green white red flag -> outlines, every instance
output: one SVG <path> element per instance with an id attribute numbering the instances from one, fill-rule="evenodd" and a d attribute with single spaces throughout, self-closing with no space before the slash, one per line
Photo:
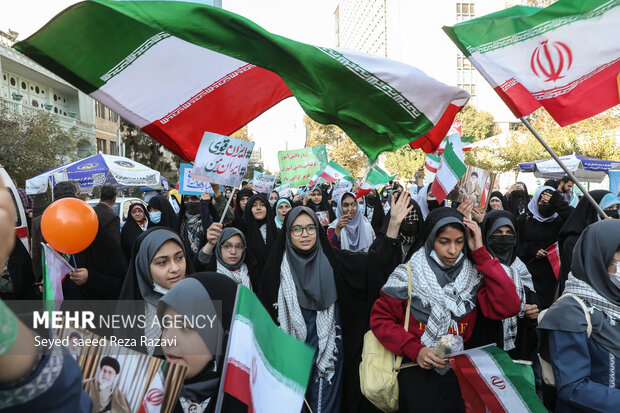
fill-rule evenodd
<path id="1" fill-rule="evenodd" d="M 508 354 L 494 345 L 493 345 L 469 350 L 450 358 L 450 363 L 458 379 L 467 413 L 489 412 L 494 413 L 546 413 L 547 411 L 536 394 L 531 367 L 515 364 Z M 527 374 L 525 368 L 530 370 Z"/>
<path id="2" fill-rule="evenodd" d="M 426 154 L 425 157 L 425 165 L 426 169 L 433 173 L 436 173 L 440 166 L 441 162 L 441 155 L 438 151 L 434 154 Z M 444 148 L 445 150 L 445 145 Z"/>
<path id="3" fill-rule="evenodd" d="M 395 179 L 396 175 L 391 176 L 386 172 L 379 167 L 380 166 L 374 165 L 369 171 L 364 182 L 361 185 L 356 195 L 356 199 L 357 199 L 373 191 L 372 190 L 384 185 Z"/>
<path id="4" fill-rule="evenodd" d="M 164 363 L 161 364 L 150 384 L 140 405 L 137 413 L 158 413 L 161 411 L 164 397 L 164 391 L 165 375 L 163 371 Z"/>
<path id="5" fill-rule="evenodd" d="M 349 171 L 335 162 L 330 160 L 323 171 L 320 176 L 329 182 L 334 182 L 342 179 L 351 172 Z"/>
<path id="6" fill-rule="evenodd" d="M 256 296 L 247 287 L 239 286 L 234 316 L 228 345 L 222 391 L 227 393 L 248 405 L 248 411 L 260 413 L 285 412 L 297 412 L 301 411 L 314 357 L 314 349 L 292 337 L 276 326 Z"/>
<path id="7" fill-rule="evenodd" d="M 229 135 L 284 98 L 294 95 L 306 113 L 318 123 L 339 125 L 373 162 L 382 151 L 395 150 L 412 141 L 426 151 L 434 150 L 446 133 L 456 114 L 469 100 L 469 94 L 462 89 L 446 85 L 403 63 L 347 50 L 313 46 L 270 33 L 249 20 L 220 8 L 182 1 L 130 1 L 92 0 L 69 7 L 32 36 L 13 47 L 107 106 L 149 134 L 186 160 L 192 160 L 204 131 Z"/>
<path id="8" fill-rule="evenodd" d="M 553 270 L 556 279 L 558 279 L 561 263 L 559 251 L 559 246 L 558 242 L 556 242 L 550 246 L 546 248 L 547 253 L 547 257 Z"/>
<path id="9" fill-rule="evenodd" d="M 55 310 L 59 310 L 64 299 L 62 287 L 62 283 L 66 277 L 73 269 L 61 255 L 46 244 L 42 243 L 42 251 L 43 291 L 43 298 L 44 308 L 51 311 Z"/>
<path id="10" fill-rule="evenodd" d="M 517 117 L 523 117 L 543 106 L 562 127 L 593 116 L 619 103 L 617 77 L 620 72 L 620 51 L 615 40 L 620 36 L 620 2 L 613 0 L 560 0 L 543 9 L 533 7 L 517 6 L 448 27 L 443 27 L 444 31 L 491 85 Z"/>
<path id="11" fill-rule="evenodd" d="M 450 192 L 457 184 L 461 178 L 465 173 L 467 169 L 464 163 L 463 153 L 461 147 L 461 137 L 456 133 L 450 136 L 442 156 L 440 165 L 436 173 L 431 189 L 437 200 L 441 204 Z"/>

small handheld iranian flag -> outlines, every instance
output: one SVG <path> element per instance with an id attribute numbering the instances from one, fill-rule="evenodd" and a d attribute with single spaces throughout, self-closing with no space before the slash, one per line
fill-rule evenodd
<path id="1" fill-rule="evenodd" d="M 441 163 L 441 155 L 440 155 L 436 153 L 434 154 L 426 154 L 425 159 L 425 165 L 426 169 L 433 173 L 436 173 Z"/>
<path id="2" fill-rule="evenodd" d="M 336 163 L 337 162 L 330 161 L 329 162 L 323 171 L 321 177 L 330 182 L 334 182 L 340 180 L 351 172 Z"/>
<path id="3" fill-rule="evenodd" d="M 275 324 L 256 296 L 246 287 L 240 286 L 238 290 L 233 321 L 226 355 L 224 376 L 221 387 L 222 391 L 231 395 L 247 405 L 249 411 L 260 413 L 283 412 L 297 412 L 301 410 L 312 366 L 314 351 L 311 347 L 287 334 Z M 221 397 L 215 412 L 219 412 Z"/>
<path id="4" fill-rule="evenodd" d="M 550 263 L 554 273 L 556 279 L 558 279 L 561 264 L 559 252 L 559 246 L 558 242 L 556 242 L 550 246 L 546 248 L 547 253 L 547 257 Z"/>
<path id="5" fill-rule="evenodd" d="M 613 0 L 560 0 L 545 8 L 516 6 L 442 29 L 491 85 L 517 118 L 527 116 L 542 105 L 562 127 L 593 116 L 619 103 L 617 76 L 620 71 L 620 49 L 616 40 L 620 35 L 620 2 Z"/>
<path id="6" fill-rule="evenodd" d="M 456 133 L 450 136 L 441 160 L 441 163 L 434 180 L 431 189 L 437 200 L 441 204 L 450 192 L 457 184 L 460 179 L 465 173 L 467 169 L 464 163 L 460 136 Z"/>
<path id="7" fill-rule="evenodd" d="M 324 168 L 319 168 L 315 173 L 308 183 L 308 187 L 311 187 L 318 183 L 321 178 Z"/>
<path id="8" fill-rule="evenodd" d="M 536 394 L 531 366 L 517 365 L 503 350 L 494 345 L 468 350 L 452 358 L 450 363 L 458 379 L 467 413 L 489 412 L 494 413 L 542 413 L 547 411 Z"/>
<path id="9" fill-rule="evenodd" d="M 395 179 L 396 175 L 391 176 L 386 172 L 379 167 L 375 165 L 369 171 L 366 177 L 365 181 L 360 187 L 356 195 L 356 199 L 357 199 L 369 193 L 374 189 L 386 184 L 392 180 Z"/>
<path id="10" fill-rule="evenodd" d="M 59 310 L 64 299 L 62 288 L 62 283 L 67 275 L 74 270 L 61 255 L 46 244 L 42 243 L 42 258 L 43 280 L 43 296 L 44 308 L 47 310 Z"/>

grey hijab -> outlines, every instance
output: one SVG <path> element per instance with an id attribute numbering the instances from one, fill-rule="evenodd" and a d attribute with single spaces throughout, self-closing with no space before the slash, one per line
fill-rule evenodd
<path id="1" fill-rule="evenodd" d="M 226 264 L 222 258 L 221 253 L 221 247 L 223 243 L 231 238 L 236 235 L 240 236 L 242 240 L 243 244 L 247 246 L 246 240 L 244 234 L 240 230 L 230 227 L 232 228 L 225 228 L 222 232 L 218 241 L 215 248 L 215 255 L 217 260 L 222 266 L 230 271 L 235 271 L 239 269 L 243 264 L 245 260 L 246 254 L 247 249 L 244 250 L 240 260 L 237 264 L 233 265 Z"/>
<path id="2" fill-rule="evenodd" d="M 176 242 L 183 250 L 183 243 L 177 234 L 171 231 L 153 231 L 143 239 L 135 260 L 135 268 L 138 284 L 142 298 L 147 301 L 155 301 L 162 297 L 162 294 L 154 290 L 155 284 L 151 276 L 150 268 L 150 264 L 156 253 L 164 243 L 171 240 Z"/>
<path id="3" fill-rule="evenodd" d="M 613 256 L 620 246 L 620 220 L 604 220 L 587 226 L 574 247 L 571 269 L 574 277 L 588 284 L 597 293 L 616 306 L 620 306 L 620 290 L 611 282 L 608 272 L 608 268 L 612 261 Z M 560 330 L 572 332 L 586 332 L 587 324 L 582 308 L 575 300 L 563 299 L 553 304 L 539 325 L 539 328 L 549 330 Z M 620 324 L 612 325 L 611 321 L 600 311 L 595 306 L 591 316 L 592 326 L 592 338 L 620 359 Z"/>
<path id="4" fill-rule="evenodd" d="M 453 266 L 446 266 L 435 261 L 430 255 L 434 248 L 434 243 L 439 229 L 448 224 L 456 224 L 462 227 L 464 234 L 467 234 L 462 220 L 454 216 L 447 216 L 438 220 L 430 232 L 424 246 L 425 247 L 426 257 L 427 261 L 437 278 L 438 283 L 442 287 L 449 283 L 454 281 L 462 269 L 465 261 L 467 252 L 466 245 L 466 240 L 463 250 L 463 256 Z"/>
<path id="5" fill-rule="evenodd" d="M 285 248 L 291 273 L 296 287 L 298 301 L 301 308 L 317 311 L 322 311 L 330 307 L 336 301 L 337 296 L 333 270 L 329 261 L 322 248 L 320 236 L 321 228 L 316 214 L 309 208 L 299 206 L 290 211 L 286 220 L 286 239 Z M 303 213 L 307 214 L 317 226 L 316 243 L 310 251 L 301 251 L 295 248 L 291 241 L 291 229 L 296 218 Z"/>

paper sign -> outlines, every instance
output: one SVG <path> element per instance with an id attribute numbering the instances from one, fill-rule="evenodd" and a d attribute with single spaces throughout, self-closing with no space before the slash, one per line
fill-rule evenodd
<path id="1" fill-rule="evenodd" d="M 254 176 L 253 181 L 252 188 L 258 192 L 263 193 L 270 194 L 275 184 L 276 175 L 269 175 L 262 172 L 254 171 Z"/>
<path id="2" fill-rule="evenodd" d="M 324 145 L 310 147 L 296 150 L 284 151 L 278 152 L 278 159 L 282 184 L 289 184 L 291 187 L 296 188 L 307 185 L 310 179 L 316 172 L 320 168 L 324 167 L 327 163 L 327 156 Z"/>
<path id="3" fill-rule="evenodd" d="M 292 197 L 292 193 L 291 189 L 290 184 L 286 184 L 276 188 L 276 191 L 278 191 L 280 197 L 287 198 L 288 198 Z"/>
<path id="4" fill-rule="evenodd" d="M 198 149 L 192 173 L 192 179 L 215 183 L 235 187 L 239 186 L 246 172 L 249 160 L 255 143 L 241 140 L 209 132 L 205 132 L 204 136 Z"/>
<path id="5" fill-rule="evenodd" d="M 350 180 L 342 179 L 334 186 L 332 194 L 332 200 L 336 202 L 339 202 L 343 194 L 351 191 L 353 184 Z"/>
<path id="6" fill-rule="evenodd" d="M 179 177 L 180 175 L 179 184 L 179 193 L 183 195 L 195 195 L 200 196 L 205 191 L 209 192 L 213 192 L 210 182 L 201 181 L 193 179 L 192 178 L 193 165 L 186 163 L 182 163 L 184 164 L 180 164 Z"/>

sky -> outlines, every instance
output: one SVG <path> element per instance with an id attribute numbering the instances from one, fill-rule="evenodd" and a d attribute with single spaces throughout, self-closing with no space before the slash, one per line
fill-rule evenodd
<path id="1" fill-rule="evenodd" d="M 223 8 L 234 12 L 250 19 L 272 32 L 302 42 L 331 47 L 335 46 L 335 29 L 333 13 L 337 4 L 337 0 L 222 0 Z M 247 126 L 257 146 L 261 148 L 266 168 L 272 171 L 277 170 L 277 150 L 284 150 L 288 143 L 288 149 L 301 148 L 304 144 L 304 133 L 302 121 L 303 111 L 293 98 L 288 98 L 264 113 Z M 72 0 L 2 0 L 0 16 L 0 30 L 6 32 L 10 29 L 19 33 L 18 40 L 22 40 L 34 33 L 57 14 L 78 1 Z"/>

